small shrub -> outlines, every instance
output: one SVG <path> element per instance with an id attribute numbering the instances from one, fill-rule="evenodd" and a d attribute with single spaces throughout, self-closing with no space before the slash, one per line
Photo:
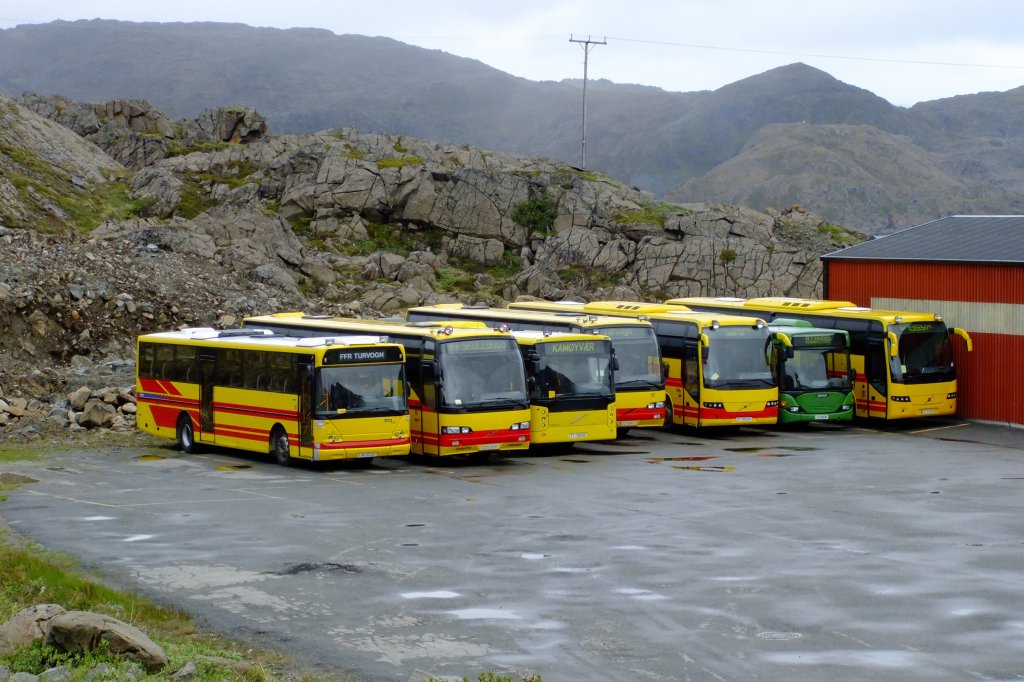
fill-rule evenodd
<path id="1" fill-rule="evenodd" d="M 529 199 L 520 203 L 514 207 L 510 215 L 513 221 L 529 230 L 544 233 L 549 233 L 553 227 L 558 211 L 557 200 L 547 195 Z"/>
<path id="2" fill-rule="evenodd" d="M 719 259 L 723 264 L 727 265 L 733 263 L 737 258 L 737 254 L 735 250 L 729 247 L 722 249 L 719 255 Z"/>

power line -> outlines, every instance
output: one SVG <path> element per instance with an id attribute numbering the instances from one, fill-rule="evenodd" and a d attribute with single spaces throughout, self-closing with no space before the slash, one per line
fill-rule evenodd
<path id="1" fill-rule="evenodd" d="M 815 53 L 806 53 L 777 50 L 729 47 L 699 44 L 670 42 L 618 37 L 612 37 L 613 40 L 636 43 L 721 51 L 800 57 L 808 57 L 867 62 L 892 63 L 938 66 L 1011 69 L 1024 70 L 1024 66 L 1018 65 L 1005 65 L 936 61 L 852 56 Z"/>

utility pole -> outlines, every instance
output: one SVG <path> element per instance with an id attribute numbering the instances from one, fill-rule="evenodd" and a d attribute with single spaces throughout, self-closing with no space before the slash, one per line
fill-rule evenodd
<path id="1" fill-rule="evenodd" d="M 586 104 L 587 82 L 588 58 L 590 52 L 593 47 L 597 45 L 607 45 L 606 38 L 600 41 L 592 40 L 590 36 L 585 40 L 575 39 L 571 34 L 570 42 L 580 43 L 584 51 L 584 66 L 583 89 L 582 114 L 582 124 L 581 167 L 586 169 L 586 116 L 587 108 Z"/>

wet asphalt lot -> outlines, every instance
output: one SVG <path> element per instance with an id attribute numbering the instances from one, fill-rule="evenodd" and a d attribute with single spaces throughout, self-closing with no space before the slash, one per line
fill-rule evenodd
<path id="1" fill-rule="evenodd" d="M 212 627 L 369 680 L 424 680 L 426 675 L 476 678 L 477 672 L 540 673 L 545 682 L 675 680 L 1006 680 L 1024 678 L 1024 431 L 947 422 L 903 425 L 885 430 L 816 428 L 781 432 L 744 429 L 724 436 L 640 432 L 619 442 L 477 464 L 380 460 L 363 469 L 344 466 L 284 468 L 226 451 L 186 457 L 170 449 L 72 453 L 39 463 L 4 466 L 39 480 L 9 492 L 0 514 L 17 531 L 101 570 L 110 581 L 188 610 Z"/>

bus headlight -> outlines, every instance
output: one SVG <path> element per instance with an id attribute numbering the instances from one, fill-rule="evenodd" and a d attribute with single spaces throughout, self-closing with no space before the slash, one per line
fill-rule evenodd
<path id="1" fill-rule="evenodd" d="M 452 435 L 467 434 L 472 433 L 472 428 L 465 426 L 442 426 L 441 431 L 443 435 Z"/>
<path id="2" fill-rule="evenodd" d="M 646 409 L 661 409 L 665 407 L 664 401 L 653 402 L 648 404 Z"/>
<path id="3" fill-rule="evenodd" d="M 514 423 L 510 426 L 510 430 L 514 431 L 523 430 L 529 430 L 530 426 L 530 421 L 525 421 L 521 422 Z"/>
<path id="4" fill-rule="evenodd" d="M 840 411 L 847 411 L 852 410 L 853 406 L 849 404 L 844 404 L 839 407 Z"/>
<path id="5" fill-rule="evenodd" d="M 797 413 L 801 411 L 801 410 L 800 406 L 794 405 L 787 408 L 789 412 L 793 413 Z"/>
<path id="6" fill-rule="evenodd" d="M 769 400 L 771 401 L 767 401 L 766 406 L 767 407 L 777 407 L 780 401 L 776 400 Z"/>
<path id="7" fill-rule="evenodd" d="M 955 392 L 951 392 L 947 393 L 947 399 L 955 399 L 957 396 L 957 392 L 953 391 Z"/>
<path id="8" fill-rule="evenodd" d="M 711 409 L 724 409 L 724 404 L 720 402 L 704 402 L 703 407 Z"/>
<path id="9" fill-rule="evenodd" d="M 911 398 L 908 396 L 891 396 L 891 399 L 895 402 L 903 402 L 907 403 L 911 402 Z"/>

